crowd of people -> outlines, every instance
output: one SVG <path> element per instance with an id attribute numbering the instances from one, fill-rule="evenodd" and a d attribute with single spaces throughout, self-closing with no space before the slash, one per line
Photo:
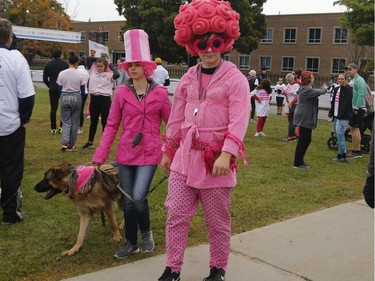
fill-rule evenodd
<path id="1" fill-rule="evenodd" d="M 174 39 L 178 45 L 185 47 L 188 54 L 199 57 L 200 62 L 189 69 L 181 78 L 175 91 L 173 104 L 170 103 L 167 87 L 170 83 L 168 72 L 163 66 L 160 58 L 152 60 L 147 32 L 140 29 L 132 29 L 125 32 L 124 37 L 125 58 L 118 59 L 115 66 L 107 56 L 79 58 L 73 53 L 69 54 L 68 63 L 63 60 L 63 53 L 60 49 L 53 52 L 53 58 L 44 68 L 43 80 L 49 89 L 51 134 L 61 133 L 61 151 L 72 152 L 77 150 L 77 134 L 83 132 L 85 100 L 89 97 L 90 124 L 88 138 L 82 149 L 94 148 L 94 141 L 98 124 L 101 119 L 102 132 L 98 146 L 93 153 L 92 165 L 100 167 L 108 158 L 117 133 L 121 131 L 116 150 L 116 160 L 119 170 L 120 183 L 119 187 L 126 196 L 122 206 L 125 220 L 125 243 L 113 256 L 118 259 L 124 259 L 141 251 L 145 253 L 151 252 L 155 249 L 147 195 L 158 164 L 169 175 L 167 196 L 165 202 L 167 215 L 166 228 L 166 257 L 165 268 L 158 281 L 179 281 L 183 263 L 184 253 L 188 243 L 190 223 L 197 211 L 198 205 L 202 205 L 209 236 L 210 250 L 209 272 L 204 281 L 224 280 L 230 251 L 231 225 L 230 205 L 232 191 L 236 184 L 238 157 L 247 165 L 243 140 L 247 131 L 249 122 L 256 123 L 255 137 L 265 137 L 265 125 L 270 112 L 270 103 L 273 93 L 267 67 L 261 65 L 259 75 L 252 69 L 247 79 L 234 64 L 222 59 L 222 55 L 232 49 L 235 41 L 239 36 L 239 16 L 226 1 L 204 2 L 209 6 L 202 10 L 199 5 L 200 0 L 185 4 L 189 8 L 181 9 L 174 23 L 176 31 Z M 6 98 L 0 87 L 0 155 L 8 155 L 0 158 L 1 196 L 1 205 L 3 209 L 3 223 L 12 224 L 26 219 L 27 215 L 20 211 L 19 193 L 22 180 L 25 139 L 25 128 L 31 116 L 35 94 L 26 61 L 20 52 L 11 49 L 13 31 L 9 21 L 0 18 L 0 54 L 12 70 L 1 81 L 11 98 Z M 322 84 L 319 90 L 314 88 L 314 76 L 311 71 L 298 69 L 284 77 L 279 78 L 275 86 L 277 109 L 277 115 L 287 115 L 285 142 L 297 141 L 293 166 L 297 169 L 308 170 L 311 166 L 305 162 L 305 155 L 312 139 L 312 130 L 316 128 L 318 117 L 318 97 L 328 92 L 328 85 Z M 339 75 L 333 91 L 329 116 L 333 118 L 333 124 L 338 143 L 338 154 L 332 160 L 344 163 L 349 158 L 361 158 L 361 136 L 359 125 L 366 112 L 365 101 L 366 89 L 364 79 L 358 75 L 358 68 L 353 62 L 345 67 L 346 73 Z M 344 134 L 348 125 L 352 130 L 352 150 L 347 154 Z M 366 181 L 366 197 L 373 200 L 373 170 L 369 177 L 372 182 Z M 197 28 L 200 17 L 210 24 Z M 57 127 L 57 111 L 59 103 L 61 126 Z M 160 138 L 162 121 L 166 124 L 165 134 Z M 195 21 L 188 21 L 187 13 L 194 16 Z M 226 16 L 219 19 L 220 11 L 226 11 Z M 192 32 L 188 34 L 184 33 L 187 25 Z M 11 76 L 14 71 L 23 75 Z M 5 116 L 1 111 L 10 111 Z"/>

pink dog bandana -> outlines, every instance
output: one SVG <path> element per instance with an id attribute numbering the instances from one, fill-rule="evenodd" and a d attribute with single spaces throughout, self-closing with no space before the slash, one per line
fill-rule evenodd
<path id="1" fill-rule="evenodd" d="M 82 187 L 86 185 L 91 178 L 94 172 L 95 168 L 94 166 L 78 166 L 76 169 L 77 174 L 78 176 L 74 191 L 79 191 Z"/>

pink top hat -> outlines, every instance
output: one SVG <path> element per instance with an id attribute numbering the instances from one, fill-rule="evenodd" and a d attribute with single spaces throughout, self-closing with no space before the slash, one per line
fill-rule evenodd
<path id="1" fill-rule="evenodd" d="M 133 29 L 125 32 L 124 35 L 124 44 L 126 56 L 126 61 L 122 64 L 126 71 L 128 63 L 136 62 L 140 62 L 148 68 L 156 69 L 156 63 L 151 59 L 149 43 L 148 38 L 148 34 L 144 30 L 138 29 Z"/>

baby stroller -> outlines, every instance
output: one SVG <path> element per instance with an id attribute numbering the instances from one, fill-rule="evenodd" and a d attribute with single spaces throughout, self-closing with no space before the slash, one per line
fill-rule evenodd
<path id="1" fill-rule="evenodd" d="M 368 152 L 370 151 L 371 139 L 371 134 L 366 134 L 366 130 L 368 129 L 368 130 L 372 131 L 372 128 L 374 116 L 374 111 L 373 111 L 366 113 L 363 118 L 359 128 L 361 135 L 361 148 L 362 152 Z M 329 149 L 333 150 L 337 150 L 338 148 L 338 142 L 336 137 L 334 131 L 331 131 L 331 136 L 327 141 L 327 145 Z M 345 139 L 348 143 L 352 141 L 352 137 L 350 133 L 350 128 L 348 127 L 345 132 Z"/>

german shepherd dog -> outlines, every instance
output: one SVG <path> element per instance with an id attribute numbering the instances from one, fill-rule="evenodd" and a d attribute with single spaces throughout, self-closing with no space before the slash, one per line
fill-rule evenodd
<path id="1" fill-rule="evenodd" d="M 113 240 L 117 241 L 121 241 L 122 239 L 112 206 L 115 202 L 120 209 L 123 201 L 123 195 L 117 186 L 119 182 L 118 168 L 112 165 L 102 165 L 99 169 L 88 166 L 91 170 L 88 181 L 84 184 L 82 188 L 77 188 L 77 182 L 79 176 L 78 171 L 85 166 L 75 167 L 67 163 L 61 163 L 51 167 L 45 172 L 44 177 L 34 188 L 38 192 L 45 192 L 44 198 L 49 199 L 59 193 L 65 193 L 74 202 L 80 217 L 80 226 L 76 244 L 70 249 L 62 252 L 63 256 L 70 256 L 79 251 L 82 246 L 87 230 L 94 213 L 99 211 L 104 212 L 107 216 L 114 233 Z"/>

